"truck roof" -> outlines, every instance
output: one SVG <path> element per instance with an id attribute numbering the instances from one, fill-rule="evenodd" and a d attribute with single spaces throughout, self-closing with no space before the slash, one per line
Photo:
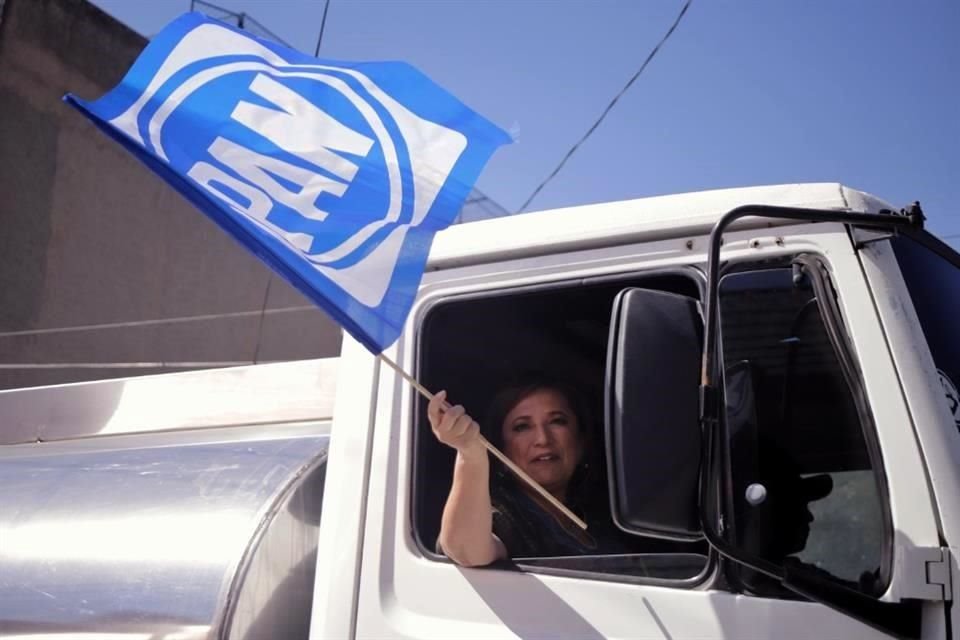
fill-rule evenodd
<path id="1" fill-rule="evenodd" d="M 624 244 L 640 241 L 702 235 L 708 232 L 723 214 L 736 207 L 753 204 L 854 211 L 875 213 L 883 209 L 894 209 L 891 205 L 869 194 L 835 183 L 807 183 L 723 189 L 668 195 L 542 211 L 451 226 L 435 236 L 428 264 L 429 270 L 497 260 L 530 256 L 550 251 L 583 249 L 610 244 L 610 238 L 615 237 Z M 735 228 L 771 226 L 770 219 L 746 218 L 736 223 Z"/>

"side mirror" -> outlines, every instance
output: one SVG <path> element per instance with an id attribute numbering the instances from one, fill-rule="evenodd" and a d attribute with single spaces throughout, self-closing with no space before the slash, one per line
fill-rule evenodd
<path id="1" fill-rule="evenodd" d="M 621 291 L 614 300 L 608 348 L 605 388 L 605 425 L 607 462 L 612 514 L 615 524 L 625 532 L 679 540 L 697 539 L 702 536 L 698 506 L 698 489 L 701 453 L 701 431 L 699 421 L 699 390 L 703 324 L 699 303 L 692 298 L 658 291 L 634 288 Z"/>

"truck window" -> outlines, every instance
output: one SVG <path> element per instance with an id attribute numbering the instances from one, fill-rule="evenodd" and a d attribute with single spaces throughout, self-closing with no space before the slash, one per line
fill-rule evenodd
<path id="1" fill-rule="evenodd" d="M 957 339 L 958 318 L 960 318 L 960 255 L 944 247 L 938 252 L 909 237 L 897 237 L 891 242 L 936 367 L 945 398 L 958 430 L 960 430 L 960 397 L 957 386 L 960 382 L 960 343 Z"/>
<path id="2" fill-rule="evenodd" d="M 610 318 L 614 297 L 625 287 L 640 286 L 700 297 L 696 272 L 676 272 L 658 275 L 559 284 L 477 295 L 453 297 L 435 305 L 425 315 L 419 340 L 419 380 L 432 390 L 447 389 L 450 402 L 463 405 L 481 424 L 492 442 L 489 416 L 499 390 L 531 372 L 544 373 L 575 391 L 583 407 L 587 435 L 583 463 L 577 470 L 581 500 L 574 509 L 591 524 L 587 531 L 602 541 L 595 551 L 571 552 L 550 543 L 549 523 L 525 521 L 522 526 L 544 527 L 545 531 L 524 538 L 540 538 L 531 546 L 545 551 L 511 558 L 514 566 L 531 571 L 627 580 L 696 581 L 708 565 L 706 543 L 684 543 L 632 536 L 617 529 L 610 517 L 602 433 L 604 374 Z M 433 437 L 425 411 L 426 401 L 420 401 L 415 434 L 413 517 L 415 536 L 424 554 L 441 562 L 443 556 L 436 553 L 441 516 L 451 481 L 454 452 Z M 492 485 L 505 473 L 501 464 L 491 457 Z"/>
<path id="3" fill-rule="evenodd" d="M 787 268 L 731 274 L 722 280 L 720 302 L 729 461 L 731 472 L 728 510 L 732 510 L 734 524 L 729 533 L 743 549 L 777 565 L 805 569 L 873 595 L 881 590 L 880 570 L 885 551 L 886 514 L 879 461 L 871 449 L 871 424 L 864 420 L 853 395 L 859 390 L 844 374 L 838 353 L 828 334 L 824 316 L 831 308 L 816 297 L 809 274 Z M 762 576 L 744 570 L 739 577 L 748 590 L 765 595 L 789 595 Z"/>

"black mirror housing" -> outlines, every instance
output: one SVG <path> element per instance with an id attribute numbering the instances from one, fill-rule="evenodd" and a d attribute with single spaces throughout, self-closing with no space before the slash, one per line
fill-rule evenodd
<path id="1" fill-rule="evenodd" d="M 699 421 L 699 388 L 703 325 L 699 302 L 689 297 L 659 291 L 633 288 L 620 291 L 613 304 L 608 347 L 605 392 L 605 420 L 606 452 L 612 516 L 616 525 L 625 532 L 678 540 L 692 540 L 702 537 L 698 504 L 698 493 L 701 452 L 701 431 Z"/>

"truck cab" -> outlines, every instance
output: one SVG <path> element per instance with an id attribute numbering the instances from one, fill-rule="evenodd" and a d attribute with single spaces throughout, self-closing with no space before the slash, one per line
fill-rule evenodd
<path id="1" fill-rule="evenodd" d="M 423 399 L 399 374 L 346 335 L 339 359 L 0 392 L 0 473 L 18 488 L 0 507 L 0 626 L 13 634 L 169 630 L 169 637 L 385 638 L 514 637 L 628 638 L 861 637 L 959 638 L 952 622 L 960 521 L 960 349 L 953 333 L 960 297 L 960 255 L 923 229 L 919 211 L 902 212 L 872 196 L 832 183 L 722 190 L 585 206 L 454 226 L 437 235 L 415 305 L 400 339 L 383 354 L 433 392 L 441 389 L 479 418 L 502 383 L 523 370 L 548 371 L 580 389 L 589 404 L 594 508 L 606 512 L 631 552 L 513 559 L 487 567 L 464 569 L 437 552 L 436 540 L 455 455 L 430 433 Z M 206 558 L 211 568 L 201 582 L 189 577 Z M 153 544 L 117 546 L 148 531 Z"/>

